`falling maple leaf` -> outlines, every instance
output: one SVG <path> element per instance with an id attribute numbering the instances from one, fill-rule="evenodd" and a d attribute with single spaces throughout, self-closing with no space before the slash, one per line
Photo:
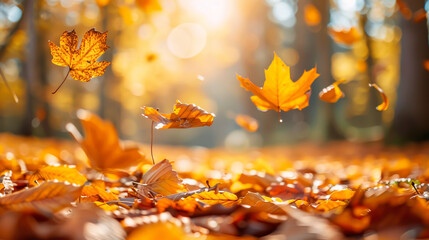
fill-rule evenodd
<path id="1" fill-rule="evenodd" d="M 254 132 L 257 130 L 258 130 L 259 125 L 257 120 L 247 115 L 239 114 L 235 117 L 235 119 L 236 123 L 241 127 L 250 132 Z"/>
<path id="2" fill-rule="evenodd" d="M 171 195 L 177 193 L 186 191 L 186 187 L 182 184 L 182 180 L 178 176 L 177 172 L 173 170 L 171 163 L 166 159 L 165 159 L 153 166 L 143 175 L 141 183 L 137 184 L 137 192 L 145 197 L 153 197 L 159 194 L 163 196 Z"/>
<path id="3" fill-rule="evenodd" d="M 382 98 L 383 102 L 375 108 L 379 111 L 384 111 L 388 109 L 389 103 L 388 99 L 385 93 L 384 92 L 377 84 L 373 83 L 374 84 L 369 84 L 370 87 L 374 87 L 380 94 L 380 95 Z"/>
<path id="4" fill-rule="evenodd" d="M 54 94 L 66 80 L 69 73 L 73 79 L 88 82 L 92 78 L 100 76 L 104 74 L 106 67 L 110 65 L 110 62 L 102 61 L 97 63 L 97 59 L 109 48 L 106 44 L 107 36 L 107 32 L 101 33 L 92 29 L 85 33 L 79 48 L 77 50 L 78 42 L 78 38 L 76 33 L 74 30 L 70 32 L 65 31 L 60 38 L 60 47 L 49 40 L 49 44 L 51 51 L 51 55 L 53 56 L 52 63 L 53 63 L 59 66 L 65 66 L 69 67 L 69 71 L 61 84 L 53 93 Z"/>
<path id="5" fill-rule="evenodd" d="M 177 100 L 172 114 L 161 114 L 155 109 L 151 107 L 141 107 L 146 111 L 142 115 L 147 118 L 151 119 L 155 124 L 156 122 L 155 128 L 158 129 L 183 128 L 187 128 L 207 126 L 212 126 L 215 115 L 206 111 L 203 109 L 193 104 L 185 104 Z"/>
<path id="6" fill-rule="evenodd" d="M 307 4 L 304 9 L 304 19 L 307 25 L 310 26 L 316 26 L 320 24 L 321 19 L 321 15 L 319 10 L 312 4 Z"/>
<path id="7" fill-rule="evenodd" d="M 0 207 L 17 211 L 30 212 L 37 212 L 43 214 L 51 214 L 69 205 L 79 197 L 83 187 L 61 182 L 46 181 L 38 186 L 13 193 L 0 198 Z"/>
<path id="8" fill-rule="evenodd" d="M 74 125 L 70 123 L 66 125 L 66 128 L 69 132 L 81 146 L 85 152 L 89 160 L 90 166 L 101 171 L 106 171 L 112 169 L 127 169 L 140 163 L 145 160 L 144 155 L 139 150 L 138 146 L 129 146 L 125 147 L 120 141 L 115 128 L 111 122 L 100 119 L 97 115 L 93 114 L 88 111 L 80 109 L 77 113 L 77 115 L 80 120 L 85 132 L 85 138 L 83 139 L 81 135 Z"/>
<path id="9" fill-rule="evenodd" d="M 328 27 L 328 31 L 331 36 L 336 43 L 343 44 L 349 46 L 355 43 L 361 39 L 362 39 L 362 34 L 356 27 L 352 27 L 349 29 L 343 29 L 339 30 L 330 27 L 329 29 Z"/>
<path id="10" fill-rule="evenodd" d="M 344 82 L 346 80 L 341 80 L 334 83 L 323 89 L 322 90 L 319 94 L 319 98 L 324 101 L 330 103 L 334 103 L 338 101 L 341 98 L 345 96 L 344 94 L 338 86 L 340 84 Z"/>
<path id="11" fill-rule="evenodd" d="M 244 78 L 237 74 L 237 79 L 241 82 L 241 86 L 255 95 L 251 97 L 252 102 L 254 103 L 259 110 L 264 111 L 271 109 L 280 113 L 281 110 L 286 111 L 293 109 L 298 109 L 300 110 L 308 106 L 311 89 L 310 87 L 313 82 L 319 75 L 316 67 L 307 72 L 306 70 L 297 82 L 293 82 L 290 77 L 290 69 L 274 52 L 274 58 L 271 64 L 267 70 L 265 70 L 265 76 L 266 80 L 262 89 L 261 88 L 252 83 L 249 79 Z"/>

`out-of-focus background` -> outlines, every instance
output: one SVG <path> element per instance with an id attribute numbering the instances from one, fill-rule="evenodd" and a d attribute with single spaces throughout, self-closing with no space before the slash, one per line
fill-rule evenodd
<path id="1" fill-rule="evenodd" d="M 76 115 L 76 109 L 85 108 L 113 122 L 122 138 L 145 142 L 150 142 L 150 121 L 142 117 L 142 106 L 156 107 L 163 113 L 170 113 L 177 98 L 184 103 L 193 103 L 217 115 L 212 126 L 203 128 L 155 131 L 155 144 L 196 145 L 210 147 L 225 146 L 229 148 L 239 148 L 311 141 L 346 140 L 361 141 L 384 141 L 388 143 L 404 143 L 429 139 L 429 73 L 428 23 L 426 19 L 429 3 L 422 0 L 185 0 L 1 0 L 0 4 L 0 68 L 11 87 L 19 96 L 19 103 L 15 103 L 5 84 L 0 83 L 0 131 L 26 135 L 70 138 L 64 127 L 69 121 L 80 127 Z M 309 106 L 301 111 L 295 110 L 282 114 L 283 123 L 279 123 L 277 113 L 273 111 L 264 113 L 257 110 L 249 98 L 251 94 L 240 87 L 235 73 L 250 78 L 256 85 L 263 86 L 264 72 L 273 58 L 274 51 L 291 67 L 291 78 L 296 81 L 304 71 L 316 66 L 321 76 L 314 82 Z M 110 47 L 99 60 L 112 61 L 105 74 L 86 83 L 69 79 L 55 95 L 50 94 L 64 78 L 68 69 L 52 64 L 48 40 L 58 44 L 61 33 L 75 29 L 80 39 L 91 28 L 108 33 L 107 43 Z M 328 29 L 348 29 L 353 27 L 364 33 L 363 37 L 350 46 L 335 43 L 328 33 Z M 318 97 L 319 91 L 335 81 L 345 78 L 347 82 L 341 86 L 346 96 L 334 104 L 322 102 Z M 250 133 L 240 128 L 234 121 L 236 114 L 247 114 L 258 120 L 260 127 L 258 131 Z M 381 100 L 378 93 L 367 84 L 374 81 L 384 90 L 391 102 L 388 111 L 380 112 L 375 109 Z"/>

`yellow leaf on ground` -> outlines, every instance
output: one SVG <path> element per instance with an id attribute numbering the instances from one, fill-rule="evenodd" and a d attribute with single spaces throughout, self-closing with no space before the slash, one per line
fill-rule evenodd
<path id="1" fill-rule="evenodd" d="M 343 200 L 341 201 L 350 200 L 354 195 L 355 191 L 354 191 L 350 189 L 341 189 L 343 190 L 339 190 L 332 192 L 329 198 L 331 200 Z"/>
<path id="2" fill-rule="evenodd" d="M 68 166 L 47 166 L 37 170 L 31 175 L 29 179 L 29 186 L 36 186 L 41 181 L 52 180 L 56 180 L 62 182 L 66 182 L 79 185 L 83 185 L 87 180 L 76 168 Z"/>
<path id="3" fill-rule="evenodd" d="M 220 192 L 212 191 L 202 191 L 204 192 L 197 193 L 190 196 L 184 199 L 196 199 L 201 202 L 205 203 L 209 205 L 221 204 L 226 207 L 230 207 L 236 204 L 238 199 L 238 198 L 235 194 L 227 192 L 223 192 L 219 191 Z"/>
<path id="4" fill-rule="evenodd" d="M 264 197 L 257 193 L 248 192 L 245 197 L 240 200 L 240 204 L 244 205 L 248 205 L 255 209 L 257 211 L 265 212 L 273 214 L 283 215 L 287 213 L 273 201 L 266 201 L 266 199 L 264 199 Z"/>
<path id="5" fill-rule="evenodd" d="M 68 206 L 79 197 L 83 187 L 65 183 L 46 181 L 38 186 L 13 193 L 0 198 L 0 207 L 17 211 L 28 212 L 35 212 L 49 215 Z"/>
<path id="6" fill-rule="evenodd" d="M 163 196 L 166 196 L 186 191 L 186 187 L 182 184 L 182 180 L 178 176 L 177 172 L 173 170 L 171 163 L 166 159 L 156 164 L 144 174 L 142 180 L 141 184 L 137 184 L 137 189 L 138 193 L 146 197 L 153 197 L 159 194 Z"/>

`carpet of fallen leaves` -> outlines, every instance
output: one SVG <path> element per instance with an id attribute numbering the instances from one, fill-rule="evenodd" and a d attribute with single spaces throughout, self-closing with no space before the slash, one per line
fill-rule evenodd
<path id="1" fill-rule="evenodd" d="M 0 239 L 160 239 L 292 239 L 404 239 L 429 238 L 429 206 L 427 202 L 429 190 L 429 144 L 420 144 L 398 148 L 384 147 L 380 144 L 363 144 L 338 142 L 321 145 L 301 144 L 289 147 L 276 147 L 238 151 L 220 149 L 188 148 L 155 146 L 155 166 L 150 158 L 145 157 L 140 164 L 127 170 L 96 170 L 90 167 L 85 153 L 79 145 L 73 142 L 54 139 L 25 138 L 8 134 L 0 134 Z M 139 149 L 148 156 L 149 146 L 139 144 Z"/>

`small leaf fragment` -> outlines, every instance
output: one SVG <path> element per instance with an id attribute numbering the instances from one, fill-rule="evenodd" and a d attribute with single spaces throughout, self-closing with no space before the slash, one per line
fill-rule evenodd
<path id="1" fill-rule="evenodd" d="M 388 109 L 389 103 L 388 99 L 385 93 L 384 92 L 377 84 L 373 83 L 374 84 L 369 84 L 370 87 L 374 87 L 380 94 L 380 95 L 382 98 L 383 102 L 375 108 L 379 111 L 384 111 Z"/>
<path id="2" fill-rule="evenodd" d="M 319 94 L 319 98 L 324 101 L 330 103 L 334 103 L 338 101 L 341 98 L 345 96 L 344 94 L 338 86 L 340 84 L 344 82 L 346 80 L 341 80 L 334 83 L 323 89 L 322 90 Z"/>

